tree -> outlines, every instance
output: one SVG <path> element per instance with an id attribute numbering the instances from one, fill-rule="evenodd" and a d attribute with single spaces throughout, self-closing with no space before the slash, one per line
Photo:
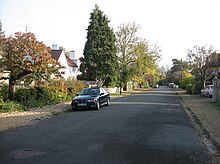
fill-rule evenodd
<path id="1" fill-rule="evenodd" d="M 0 61 L 0 72 L 6 71 L 9 73 L 9 77 L 4 77 L 4 79 L 9 79 L 9 99 L 13 101 L 14 91 L 14 87 L 17 80 L 29 80 L 42 79 L 49 80 L 52 73 L 56 76 L 60 76 L 59 70 L 62 66 L 54 60 L 51 56 L 49 52 L 50 52 L 50 48 L 46 47 L 42 42 L 40 42 L 36 39 L 34 34 L 29 32 L 25 33 L 18 32 L 13 36 L 15 37 L 11 36 L 7 38 L 3 37 L 1 39 L 1 44 L 0 46 L 2 50 L 2 57 Z"/>
<path id="2" fill-rule="evenodd" d="M 179 80 L 179 84 L 182 89 L 186 89 L 187 85 L 193 84 L 194 82 L 192 74 L 188 71 L 183 71 L 182 76 L 182 78 L 183 79 Z"/>
<path id="3" fill-rule="evenodd" d="M 96 4 L 95 8 L 91 14 L 91 18 L 90 16 L 91 21 L 88 27 L 87 32 L 87 40 L 84 49 L 83 57 L 79 59 L 81 60 L 80 71 L 83 73 L 77 77 L 78 79 L 83 80 L 93 80 L 98 81 L 100 85 L 103 85 L 108 86 L 113 85 L 116 80 L 118 68 L 118 62 L 116 54 L 115 37 L 114 32 L 113 34 L 113 29 L 109 27 L 108 22 L 109 24 L 109 21 L 106 15 L 105 16 Z"/>
<path id="4" fill-rule="evenodd" d="M 141 84 L 146 83 L 146 76 L 148 77 L 152 77 L 150 81 L 154 81 L 154 75 L 158 74 L 156 62 L 160 57 L 159 52 L 160 54 L 160 50 L 157 45 L 151 46 L 149 44 L 146 40 L 141 38 L 137 36 L 137 33 L 140 28 L 140 26 L 135 23 L 130 24 L 130 23 L 127 24 L 121 24 L 118 28 L 117 32 L 116 33 L 116 43 L 120 66 L 121 78 L 123 85 L 127 83 L 129 79 L 131 79 Z"/>
<path id="5" fill-rule="evenodd" d="M 183 79 L 183 71 L 189 70 L 188 69 L 188 64 L 187 62 L 182 60 L 181 58 L 181 60 L 174 58 L 176 59 L 172 59 L 173 65 L 169 71 L 168 71 L 167 75 L 167 79 L 170 83 L 171 82 L 178 84 L 179 82 L 179 80 Z"/>
<path id="6" fill-rule="evenodd" d="M 145 84 L 147 82 L 154 83 L 155 80 L 156 82 L 156 76 L 158 75 L 158 71 L 156 62 L 160 57 L 159 53 L 160 51 L 155 46 L 153 50 L 151 50 L 151 48 L 146 40 L 140 40 L 138 41 L 137 41 L 135 46 L 134 47 L 134 62 L 133 66 L 134 70 L 134 75 L 132 76 L 132 80 L 139 83 L 141 86 L 141 84 Z M 146 82 L 146 76 L 148 77 L 152 77 L 152 79 L 150 81 L 149 78 Z"/>
<path id="7" fill-rule="evenodd" d="M 211 47 L 201 46 L 203 47 L 194 46 L 192 50 L 188 50 L 187 59 L 190 66 L 192 70 L 192 74 L 195 75 L 196 81 L 200 82 L 200 83 L 204 88 L 205 84 L 207 75 L 211 74 L 213 71 L 213 67 L 212 69 L 211 64 L 209 59 L 211 55 L 211 54 L 215 53 L 215 52 L 214 48 L 210 46 Z"/>
<path id="8" fill-rule="evenodd" d="M 181 71 L 185 70 L 188 66 L 188 63 L 187 62 L 182 60 L 183 59 L 179 60 L 175 58 L 176 59 L 172 59 L 173 65 L 171 69 L 174 71 Z"/>
<path id="9" fill-rule="evenodd" d="M 162 79 L 167 78 L 166 77 L 167 73 L 168 72 L 170 68 L 169 69 L 169 65 L 162 65 L 159 69 L 159 73 Z M 166 80 L 167 79 L 165 79 L 165 80 Z"/>
<path id="10" fill-rule="evenodd" d="M 120 70 L 120 77 L 123 84 L 126 84 L 130 78 L 131 78 L 134 73 L 134 67 L 132 67 L 135 61 L 134 49 L 139 38 L 137 36 L 137 32 L 140 27 L 140 26 L 135 23 L 130 24 L 130 23 L 126 24 L 123 24 L 119 25 L 116 34 L 116 39 L 117 53 L 119 58 Z"/>
<path id="11" fill-rule="evenodd" d="M 4 31 L 2 29 L 2 23 L 0 18 L 0 35 L 4 35 Z"/>

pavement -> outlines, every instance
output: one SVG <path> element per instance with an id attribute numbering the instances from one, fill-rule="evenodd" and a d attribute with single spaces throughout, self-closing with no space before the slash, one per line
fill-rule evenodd
<path id="1" fill-rule="evenodd" d="M 203 138 L 209 139 L 210 143 L 210 144 L 214 145 L 215 153 L 217 158 L 220 158 L 220 107 L 217 103 L 212 101 L 212 98 L 203 97 L 199 95 L 195 95 L 187 94 L 185 90 L 179 89 L 176 90 L 176 91 L 185 107 L 187 112 L 188 112 L 194 121 L 201 131 Z"/>

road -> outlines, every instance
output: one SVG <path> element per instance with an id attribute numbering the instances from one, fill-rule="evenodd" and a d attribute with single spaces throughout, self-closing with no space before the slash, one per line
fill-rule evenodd
<path id="1" fill-rule="evenodd" d="M 48 164 L 53 163 L 90 164 L 170 164 L 205 164 L 209 163 L 210 155 L 206 147 L 198 136 L 198 134 L 175 92 L 172 89 L 161 88 L 148 92 L 144 92 L 133 94 L 129 96 L 113 99 L 110 106 L 102 107 L 101 110 L 68 112 L 40 122 L 36 124 L 27 126 L 3 133 L 0 133 L 0 163 L 29 163 L 33 164 L 43 163 Z"/>

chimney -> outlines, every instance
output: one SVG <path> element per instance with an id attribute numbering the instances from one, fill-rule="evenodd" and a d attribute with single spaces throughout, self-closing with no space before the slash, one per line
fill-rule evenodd
<path id="1" fill-rule="evenodd" d="M 75 51 L 73 50 L 71 51 L 69 51 L 69 58 L 74 61 L 76 59 L 75 55 Z"/>
<path id="2" fill-rule="evenodd" d="M 58 45 L 56 44 L 52 44 L 52 50 L 58 50 Z"/>

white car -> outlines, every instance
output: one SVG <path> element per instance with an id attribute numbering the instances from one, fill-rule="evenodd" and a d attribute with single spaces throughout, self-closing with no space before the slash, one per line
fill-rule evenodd
<path id="1" fill-rule="evenodd" d="M 205 87 L 205 88 L 201 90 L 201 96 L 206 96 L 211 98 L 213 95 L 213 85 L 208 85 L 206 86 Z"/>
<path id="2" fill-rule="evenodd" d="M 154 83 L 153 88 L 159 88 L 159 84 L 155 84 Z"/>

